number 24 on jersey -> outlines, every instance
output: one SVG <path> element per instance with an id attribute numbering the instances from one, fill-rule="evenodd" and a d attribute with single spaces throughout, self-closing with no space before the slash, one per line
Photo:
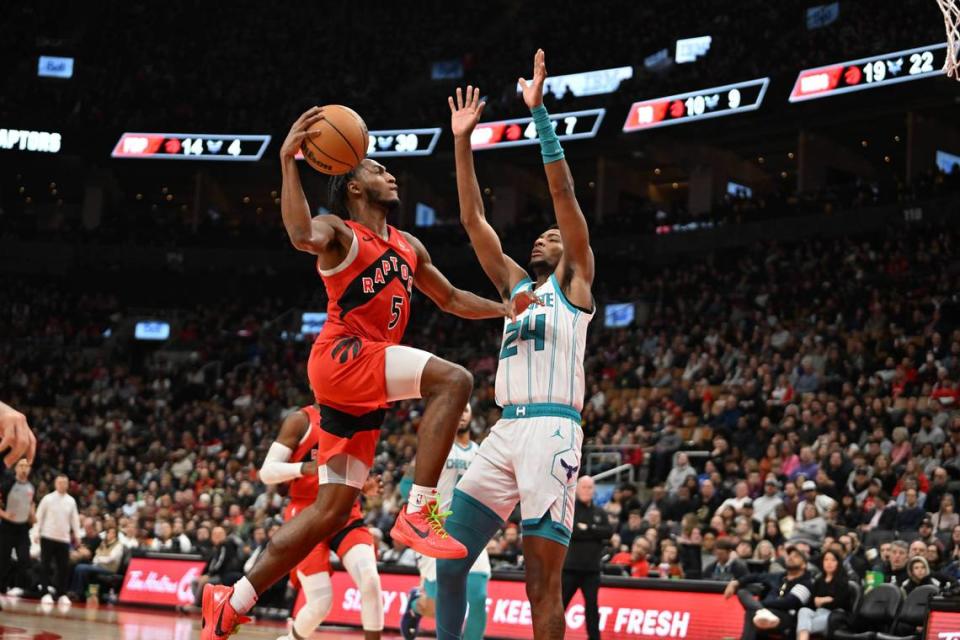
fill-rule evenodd
<path id="1" fill-rule="evenodd" d="M 516 343 L 529 340 L 534 340 L 534 351 L 542 351 L 545 347 L 546 321 L 546 314 L 531 315 L 526 316 L 523 321 L 511 322 L 506 326 L 502 349 L 499 356 L 501 360 L 512 357 L 518 353 L 518 347 Z"/>

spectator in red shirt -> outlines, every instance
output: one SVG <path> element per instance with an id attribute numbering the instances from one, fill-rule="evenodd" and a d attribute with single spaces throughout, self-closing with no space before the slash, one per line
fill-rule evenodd
<path id="1" fill-rule="evenodd" d="M 650 567 L 648 559 L 650 548 L 650 542 L 645 538 L 641 536 L 635 539 L 631 547 L 631 552 L 619 552 L 611 558 L 610 563 L 629 566 L 631 576 L 639 578 L 644 577 L 648 577 L 650 573 Z"/>

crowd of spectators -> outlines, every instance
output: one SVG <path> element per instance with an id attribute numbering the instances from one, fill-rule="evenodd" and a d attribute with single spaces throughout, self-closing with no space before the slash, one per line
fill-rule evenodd
<path id="1" fill-rule="evenodd" d="M 960 303 L 959 236 L 954 229 L 906 225 L 877 235 L 751 246 L 662 268 L 642 267 L 628 278 L 607 274 L 600 302 L 634 300 L 639 321 L 625 329 L 606 329 L 598 319 L 591 330 L 585 365 L 589 389 L 582 414 L 586 446 L 605 445 L 633 465 L 642 481 L 597 494 L 614 530 L 603 554 L 609 570 L 639 577 L 728 581 L 761 571 L 792 572 L 791 548 L 816 565 L 829 549 L 857 581 L 890 582 L 909 590 L 918 584 L 955 582 L 960 576 L 960 520 L 956 508 L 960 463 Z M 0 357 L 7 375 L 0 379 L 0 396 L 27 413 L 39 439 L 38 462 L 30 475 L 38 499 L 54 491 L 54 477 L 65 473 L 83 522 L 71 548 L 70 595 L 81 597 L 87 584 L 122 568 L 123 549 L 197 553 L 209 561 L 203 580 L 233 581 L 251 563 L 281 522 L 284 492 L 258 483 L 256 472 L 285 412 L 310 402 L 304 369 L 310 341 L 290 340 L 272 324 L 287 309 L 305 305 L 303 294 L 242 283 L 168 293 L 185 296 L 171 348 L 152 353 L 103 335 L 155 292 L 133 292 L 27 280 L 4 283 L 0 304 Z M 420 307 L 407 335 L 411 343 L 462 363 L 475 374 L 473 431 L 479 439 L 497 418 L 493 387 L 498 323 L 468 324 Z M 376 460 L 385 492 L 365 502 L 366 517 L 384 562 L 413 565 L 413 553 L 392 544 L 387 535 L 401 503 L 399 483 L 416 450 L 416 428 L 423 406 L 403 401 L 387 416 Z M 496 568 L 523 567 L 520 531 L 513 521 L 489 544 Z M 42 580 L 33 565 L 21 583 L 0 585 L 33 591 Z M 40 540 L 35 530 L 31 557 L 39 557 Z"/>

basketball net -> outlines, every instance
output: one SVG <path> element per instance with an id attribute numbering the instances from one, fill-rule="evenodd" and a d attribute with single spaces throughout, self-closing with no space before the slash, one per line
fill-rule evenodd
<path id="1" fill-rule="evenodd" d="M 936 0 L 944 16 L 947 39 L 947 47 L 946 58 L 943 70 L 948 77 L 960 80 L 960 62 L 957 55 L 960 43 L 960 0 Z"/>

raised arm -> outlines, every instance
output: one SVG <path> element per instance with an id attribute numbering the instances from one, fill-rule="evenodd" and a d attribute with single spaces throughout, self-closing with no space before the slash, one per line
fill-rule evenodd
<path id="1" fill-rule="evenodd" d="M 406 238 L 411 244 L 416 252 L 418 261 L 414 283 L 418 289 L 426 295 L 443 311 L 467 319 L 483 319 L 503 317 L 510 314 L 509 303 L 491 301 L 464 290 L 454 287 L 432 262 L 429 254 L 423 244 L 411 234 L 403 232 Z"/>
<path id="2" fill-rule="evenodd" d="M 515 261 L 503 253 L 501 242 L 496 232 L 486 219 L 480 190 L 476 175 L 470 137 L 481 116 L 485 103 L 480 101 L 480 89 L 468 86 L 465 99 L 460 87 L 456 91 L 456 100 L 449 96 L 448 101 L 451 111 L 451 127 L 455 142 L 455 159 L 461 223 L 467 232 L 475 252 L 484 271 L 504 300 L 508 299 L 513 288 L 529 275 Z"/>
<path id="3" fill-rule="evenodd" d="M 288 462 L 293 452 L 297 447 L 309 428 L 309 421 L 305 413 L 301 411 L 295 411 L 287 416 L 282 423 L 280 431 L 276 439 L 271 445 L 263 464 L 259 471 L 260 480 L 265 484 L 269 485 L 283 483 L 307 475 L 312 475 L 316 473 L 315 463 L 292 463 Z"/>
<path id="4" fill-rule="evenodd" d="M 530 82 L 520 78 L 524 101 L 531 110 L 540 139 L 546 174 L 557 221 L 564 247 L 564 255 L 559 268 L 566 266 L 572 267 L 574 278 L 583 282 L 589 289 L 594 277 L 594 256 L 590 246 L 588 225 L 576 198 L 572 176 L 543 103 L 543 86 L 546 75 L 544 51 L 537 50 L 534 61 L 533 78 Z M 565 281 L 564 276 L 558 275 L 561 282 Z"/>
<path id="5" fill-rule="evenodd" d="M 299 250 L 316 255 L 324 253 L 330 249 L 336 240 L 336 229 L 329 216 L 311 217 L 309 204 L 303 190 L 295 157 L 303 141 L 309 134 L 309 128 L 324 118 L 321 107 L 313 107 L 300 116 L 293 124 L 281 148 L 280 156 L 282 172 L 281 209 L 284 225 L 293 246 Z"/>

